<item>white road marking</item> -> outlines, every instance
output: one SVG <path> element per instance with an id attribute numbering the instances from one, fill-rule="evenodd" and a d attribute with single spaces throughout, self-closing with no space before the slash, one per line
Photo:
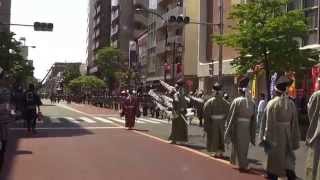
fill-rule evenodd
<path id="1" fill-rule="evenodd" d="M 55 123 L 61 123 L 61 119 L 60 121 L 58 118 L 50 118 L 50 122 Z"/>
<path id="2" fill-rule="evenodd" d="M 136 123 L 140 124 L 144 124 L 146 123 L 140 120 L 136 119 Z"/>
<path id="3" fill-rule="evenodd" d="M 38 130 L 77 130 L 86 129 L 90 130 L 101 129 L 124 129 L 124 127 L 120 127 L 121 126 L 117 127 L 58 127 L 42 128 L 35 128 Z M 10 128 L 10 130 L 21 130 L 25 131 L 27 129 L 25 128 Z"/>
<path id="4" fill-rule="evenodd" d="M 105 123 L 115 124 L 114 123 L 114 122 L 110 120 L 105 119 L 100 117 L 94 117 L 94 119 L 101 121 Z"/>
<path id="5" fill-rule="evenodd" d="M 155 124 L 159 124 L 161 123 L 157 121 L 153 121 L 142 118 L 138 118 L 138 120 L 150 123 Z"/>
<path id="6" fill-rule="evenodd" d="M 154 118 L 150 118 L 152 117 L 148 118 L 148 119 L 159 122 L 168 124 L 170 122 L 167 121 Z"/>
<path id="7" fill-rule="evenodd" d="M 79 119 L 86 122 L 87 123 L 95 123 L 97 122 L 93 120 L 86 117 L 80 117 Z"/>
<path id="8" fill-rule="evenodd" d="M 116 122 L 125 123 L 125 121 L 124 120 L 113 117 L 109 117 L 106 119 L 109 119 Z"/>
<path id="9" fill-rule="evenodd" d="M 80 122 L 71 117 L 63 117 L 63 119 L 65 119 L 73 123 L 80 124 Z"/>

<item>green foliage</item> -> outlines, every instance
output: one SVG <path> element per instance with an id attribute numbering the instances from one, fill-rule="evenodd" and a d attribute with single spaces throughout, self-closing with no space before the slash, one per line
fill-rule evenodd
<path id="1" fill-rule="evenodd" d="M 79 65 L 77 64 L 69 64 L 66 68 L 63 74 L 64 79 L 63 83 L 65 84 L 63 85 L 68 85 L 70 81 L 77 78 L 81 76 L 80 69 L 79 70 Z"/>
<path id="2" fill-rule="evenodd" d="M 0 32 L 0 66 L 4 69 L 6 73 L 10 74 L 15 80 L 19 82 L 26 81 L 29 77 L 33 77 L 33 71 L 34 69 L 32 65 L 25 59 L 20 55 L 20 43 L 14 39 L 14 33 L 12 33 Z"/>
<path id="3" fill-rule="evenodd" d="M 120 80 L 118 75 L 116 75 L 123 71 L 122 67 L 123 67 L 121 63 L 119 62 L 120 52 L 120 51 L 121 50 L 110 47 L 107 47 L 100 49 L 97 54 L 97 58 L 96 63 L 100 72 L 101 72 L 102 76 L 106 81 L 108 85 L 109 89 L 112 89 L 114 85 L 115 82 Z"/>
<path id="4" fill-rule="evenodd" d="M 94 76 L 81 76 L 77 78 L 70 81 L 68 85 L 68 87 L 72 90 L 76 92 L 78 91 L 78 92 L 83 89 L 97 89 L 104 88 L 105 86 L 105 82 L 102 80 Z"/>
<path id="5" fill-rule="evenodd" d="M 240 55 L 235 60 L 233 64 L 240 74 L 246 73 L 250 69 L 259 64 L 263 64 L 268 67 L 271 72 L 278 71 L 298 70 L 302 67 L 309 67 L 314 64 L 308 59 L 314 56 L 314 52 L 309 50 L 303 51 L 299 50 L 299 44 L 297 40 L 305 38 L 308 32 L 308 27 L 306 24 L 306 19 L 302 11 L 297 10 L 286 12 L 285 8 L 288 2 L 287 0 L 257 0 L 244 4 L 239 4 L 233 7 L 233 10 L 230 14 L 230 19 L 235 22 L 232 33 L 222 36 L 216 36 L 215 39 L 220 44 L 232 47 L 238 50 Z"/>

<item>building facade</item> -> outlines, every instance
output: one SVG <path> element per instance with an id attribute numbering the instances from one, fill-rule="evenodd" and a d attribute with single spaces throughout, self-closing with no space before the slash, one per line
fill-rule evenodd
<path id="1" fill-rule="evenodd" d="M 63 80 L 64 79 L 63 74 L 67 68 L 71 66 L 76 68 L 77 70 L 78 68 L 81 73 L 81 68 L 82 64 L 80 63 L 61 63 L 57 62 L 53 64 L 44 80 L 43 81 L 43 87 L 41 91 L 49 95 L 63 93 L 63 90 L 64 88 L 62 84 Z"/>
<path id="2" fill-rule="evenodd" d="M 11 0 L 0 0 L 0 24 L 2 23 L 5 24 L 10 24 L 11 20 L 10 22 L 11 14 Z M 9 32 L 10 30 L 10 26 L 4 25 L 0 25 L 0 33 L 1 32 Z"/>
<path id="3" fill-rule="evenodd" d="M 101 48 L 105 47 L 110 45 L 110 33 L 111 27 L 110 29 L 111 19 L 111 0 L 91 0 L 89 1 L 88 12 L 88 26 L 87 33 L 88 31 L 87 44 L 87 57 L 88 71 L 90 74 L 94 74 L 98 73 L 98 69 L 95 63 L 97 51 Z"/>
<path id="4" fill-rule="evenodd" d="M 147 9 L 149 4 L 149 0 L 116 0 L 113 1 L 111 17 L 111 45 L 112 47 L 120 49 L 121 55 L 121 61 L 124 65 L 129 67 L 129 60 L 130 44 L 137 42 L 138 38 L 142 32 L 146 30 L 147 26 L 147 15 L 145 14 L 136 13 L 135 10 L 138 8 L 143 9 Z"/>

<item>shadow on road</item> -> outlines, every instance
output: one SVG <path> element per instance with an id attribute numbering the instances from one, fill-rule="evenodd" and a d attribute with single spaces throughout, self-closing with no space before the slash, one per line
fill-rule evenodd
<path id="1" fill-rule="evenodd" d="M 22 155 L 32 155 L 33 153 L 34 152 L 27 150 L 29 149 L 22 149 L 24 150 L 19 149 L 19 142 L 24 139 L 37 138 L 44 138 L 42 139 L 49 138 L 70 137 L 79 136 L 90 135 L 94 134 L 91 131 L 84 129 L 81 128 L 81 126 L 75 124 L 72 126 L 76 129 L 60 130 L 59 129 L 53 130 L 42 130 L 42 129 L 37 131 L 37 134 L 32 134 L 28 133 L 26 129 L 10 129 L 10 131 L 7 150 L 5 155 L 5 159 L 2 171 L 0 175 L 0 179 L 3 180 L 9 180 L 14 167 L 14 162 L 16 157 Z M 44 117 L 45 119 L 50 117 Z"/>

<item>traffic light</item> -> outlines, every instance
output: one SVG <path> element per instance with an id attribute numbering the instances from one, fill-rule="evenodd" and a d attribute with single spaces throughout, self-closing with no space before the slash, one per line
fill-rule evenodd
<path id="1" fill-rule="evenodd" d="M 53 31 L 53 27 L 54 27 L 53 23 L 46 23 L 38 22 L 34 22 L 34 30 L 37 31 Z"/>
<path id="2" fill-rule="evenodd" d="M 189 24 L 190 22 L 190 17 L 186 16 L 176 16 L 178 17 L 174 16 L 170 16 L 168 20 L 169 23 L 174 23 L 183 24 L 181 23 L 185 24 Z"/>

